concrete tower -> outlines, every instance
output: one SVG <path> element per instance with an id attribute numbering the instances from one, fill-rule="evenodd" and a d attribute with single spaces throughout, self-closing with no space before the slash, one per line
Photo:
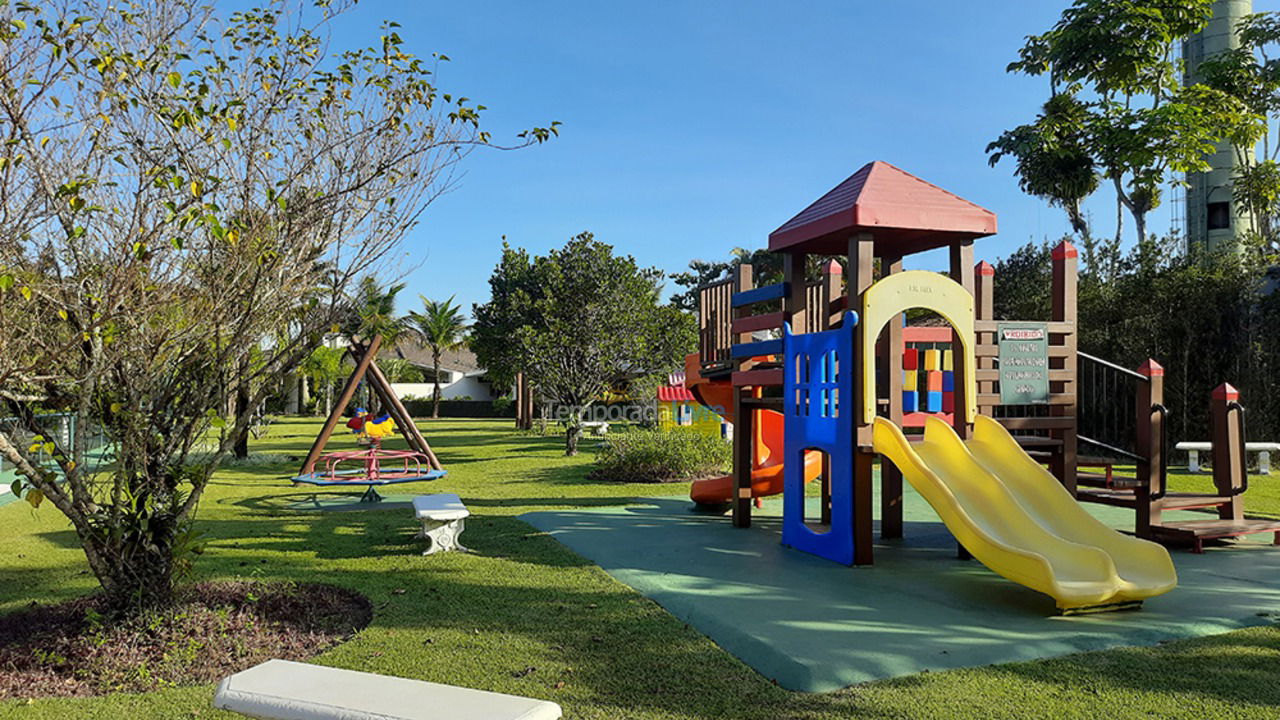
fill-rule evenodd
<path id="1" fill-rule="evenodd" d="M 1187 173 L 1186 209 L 1186 228 L 1188 244 L 1206 246 L 1212 249 L 1225 247 L 1238 248 L 1240 236 L 1251 227 L 1251 219 L 1246 209 L 1237 206 L 1232 197 L 1232 181 L 1238 162 L 1230 143 L 1218 143 L 1217 152 L 1208 160 L 1212 168 L 1208 173 Z M 1241 19 L 1252 12 L 1252 0 L 1217 0 L 1212 4 L 1213 16 L 1205 30 L 1192 36 L 1184 43 L 1185 82 L 1189 85 L 1200 81 L 1198 67 L 1202 61 L 1220 52 L 1240 46 L 1235 29 Z"/>

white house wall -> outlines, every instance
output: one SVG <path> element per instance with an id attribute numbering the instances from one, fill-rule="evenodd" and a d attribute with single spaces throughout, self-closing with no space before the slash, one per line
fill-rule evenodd
<path id="1" fill-rule="evenodd" d="M 480 381 L 479 377 L 460 376 L 457 380 L 447 383 L 441 383 L 441 399 L 449 400 L 467 397 L 473 400 L 488 401 L 495 399 L 495 395 L 491 391 L 488 384 Z M 396 395 L 402 399 L 413 397 L 429 400 L 433 397 L 434 389 L 434 383 L 391 383 L 392 388 Z"/>

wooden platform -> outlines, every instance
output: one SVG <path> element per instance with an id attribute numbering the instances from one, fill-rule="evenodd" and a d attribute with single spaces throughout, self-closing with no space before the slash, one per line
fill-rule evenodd
<path id="1" fill-rule="evenodd" d="M 1230 497 L 1198 493 L 1168 492 L 1161 503 L 1164 510 L 1177 510 L 1218 507 L 1231 501 Z M 1135 495 L 1132 489 L 1079 488 L 1077 499 L 1082 502 L 1090 502 L 1128 508 L 1136 507 Z"/>
<path id="2" fill-rule="evenodd" d="M 1253 519 L 1236 520 L 1211 518 L 1203 520 L 1187 520 L 1166 522 L 1152 526 L 1153 538 L 1163 542 L 1190 544 L 1194 553 L 1203 553 L 1203 541 L 1264 533 L 1274 533 L 1273 544 L 1280 545 L 1280 521 L 1275 520 Z"/>

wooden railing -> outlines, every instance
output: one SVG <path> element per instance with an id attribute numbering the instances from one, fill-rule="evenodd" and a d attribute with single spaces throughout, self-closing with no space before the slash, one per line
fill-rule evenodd
<path id="1" fill-rule="evenodd" d="M 827 331 L 838 324 L 846 305 L 841 286 L 842 269 L 837 265 L 824 268 L 822 276 L 819 280 L 807 283 L 805 289 L 805 300 L 804 327 L 801 331 L 807 333 Z"/>
<path id="2" fill-rule="evenodd" d="M 700 352 L 702 368 L 706 372 L 729 369 L 731 365 L 731 348 L 734 339 L 730 328 L 732 321 L 732 297 L 735 290 L 735 278 L 730 278 L 703 286 L 699 290 L 699 312 Z"/>
<path id="3" fill-rule="evenodd" d="M 757 314 L 758 305 L 766 305 L 769 310 L 787 296 L 790 290 L 788 284 L 784 282 L 741 290 L 733 295 L 731 301 L 734 311 L 734 318 L 731 324 L 731 334 L 738 339 L 731 349 L 731 355 L 736 366 L 732 379 L 734 386 L 773 386 L 782 384 L 782 371 L 779 364 L 769 362 L 767 358 L 783 353 L 783 340 L 774 332 L 769 333 L 776 336 L 756 341 L 753 334 L 760 331 L 780 331 L 785 319 L 785 313 L 776 311 Z M 740 280 L 750 278 L 750 266 L 744 266 L 745 272 L 740 268 Z"/>
<path id="4" fill-rule="evenodd" d="M 996 419 L 1029 446 L 1035 446 L 1048 453 L 1051 469 L 1068 490 L 1075 494 L 1078 476 L 1077 406 L 1078 402 L 1076 299 L 1077 256 L 1073 246 L 1063 243 L 1053 250 L 1052 261 L 1051 320 L 1045 324 L 1048 335 L 1048 364 L 1049 395 L 1046 403 L 1027 405 L 1002 404 L 999 385 L 999 324 L 994 318 L 994 268 L 982 262 L 975 269 L 975 349 L 978 411 Z"/>
<path id="5" fill-rule="evenodd" d="M 751 264 L 736 267 L 732 277 L 702 286 L 698 289 L 699 311 L 700 356 L 703 373 L 715 374 L 735 369 L 734 346 L 752 342 L 752 334 L 767 331 L 779 333 L 788 315 L 779 308 L 791 289 L 786 283 L 780 283 L 758 287 L 754 285 Z M 842 268 L 837 264 L 831 263 L 823 269 L 822 278 L 805 284 L 804 293 L 805 306 L 800 327 L 792 327 L 798 333 L 822 332 L 838 325 L 846 304 L 841 288 Z"/>

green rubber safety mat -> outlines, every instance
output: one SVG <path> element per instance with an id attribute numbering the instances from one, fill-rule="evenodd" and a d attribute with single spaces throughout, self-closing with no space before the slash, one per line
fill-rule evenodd
<path id="1" fill-rule="evenodd" d="M 1151 645 L 1170 639 L 1207 635 L 1280 620 L 1280 549 L 1270 545 L 1270 533 L 1197 554 L 1171 550 L 1179 575 L 1179 587 L 1136 610 L 1064 617 L 1056 615 L 1053 599 L 1003 579 L 973 560 L 958 560 L 955 542 L 924 500 L 907 487 L 904 540 L 876 541 L 874 567 L 849 568 L 781 546 L 781 501 L 768 499 L 749 529 L 733 529 L 727 517 L 692 513 L 687 498 L 655 498 L 633 506 L 524 514 L 520 516 L 701 631 L 756 670 L 788 689 L 822 692 L 872 680 L 922 672 L 1034 659 L 1120 646 Z M 1133 513 L 1126 509 L 1085 505 L 1114 528 L 1132 527 Z M 1188 513 L 1165 513 L 1166 520 L 1197 517 Z"/>

